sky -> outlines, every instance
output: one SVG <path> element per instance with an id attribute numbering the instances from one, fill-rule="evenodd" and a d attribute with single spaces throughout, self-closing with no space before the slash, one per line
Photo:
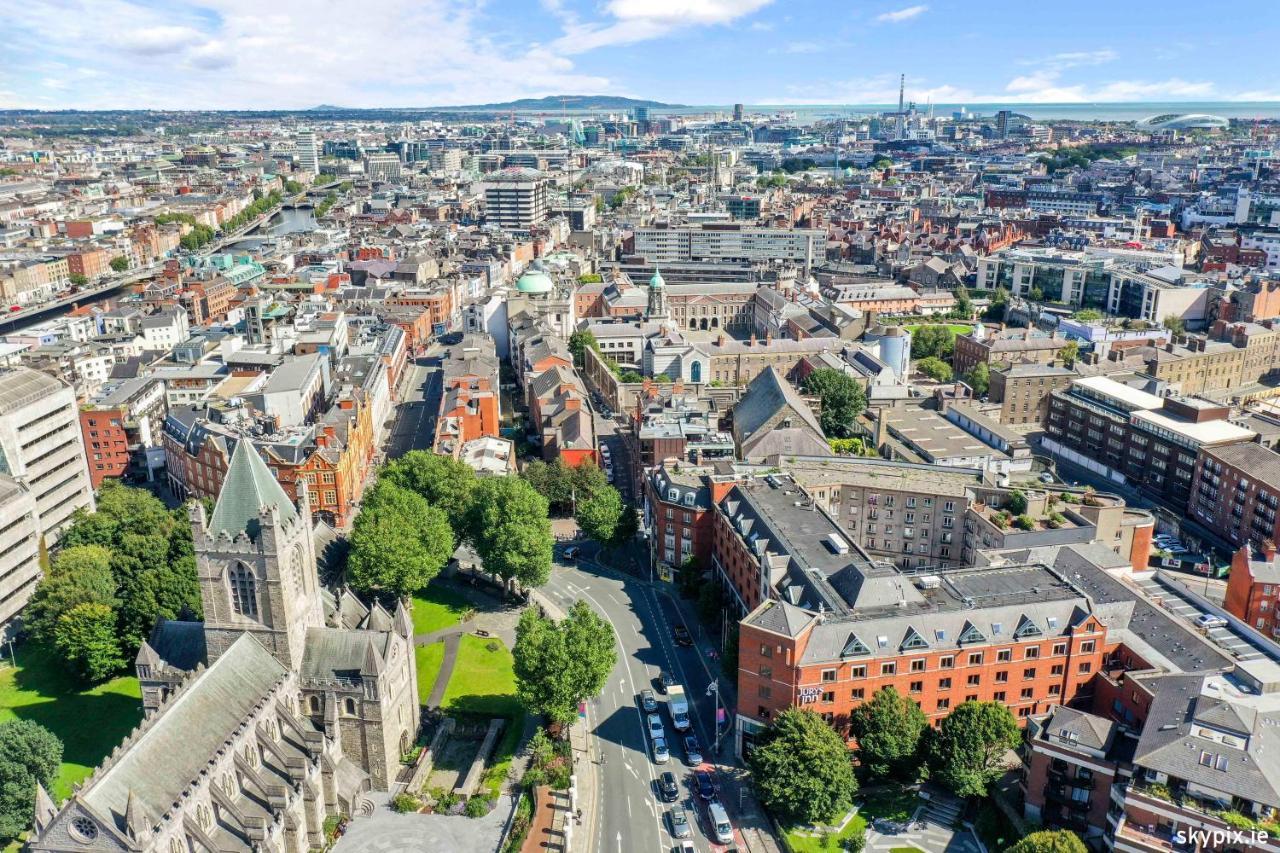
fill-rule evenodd
<path id="1" fill-rule="evenodd" d="M 1219 17 L 1211 0 L 1074 0 L 1057 3 L 997 0 L 599 0 L 6 0 L 0 4 L 0 108 L 303 109 L 323 103 L 347 107 L 419 107 L 484 103 L 560 94 L 612 94 L 686 104 L 881 104 L 897 101 L 899 73 L 907 74 L 907 97 L 919 103 L 1056 103 L 1162 101 L 1280 101 L 1280 4 L 1273 0 L 1237 0 Z"/>

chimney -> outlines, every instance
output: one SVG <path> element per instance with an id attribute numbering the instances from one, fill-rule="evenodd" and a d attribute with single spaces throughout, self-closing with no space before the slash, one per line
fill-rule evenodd
<path id="1" fill-rule="evenodd" d="M 1268 538 L 1262 544 L 1262 553 L 1267 562 L 1273 562 L 1277 552 L 1277 548 L 1276 544 L 1272 539 Z"/>
<path id="2" fill-rule="evenodd" d="M 771 330 L 766 332 L 765 342 L 766 346 L 771 344 L 773 340 L 773 336 Z"/>
<path id="3" fill-rule="evenodd" d="M 757 335 L 753 332 L 750 338 L 748 345 L 754 347 L 757 343 Z"/>

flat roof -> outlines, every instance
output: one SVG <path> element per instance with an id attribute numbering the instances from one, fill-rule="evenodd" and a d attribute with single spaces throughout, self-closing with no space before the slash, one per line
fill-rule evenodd
<path id="1" fill-rule="evenodd" d="M 1247 441 L 1253 439 L 1254 432 L 1225 420 L 1215 420 L 1196 423 L 1175 419 L 1156 411 L 1135 411 L 1131 416 L 1135 423 L 1140 422 L 1159 428 L 1166 429 L 1200 444 L 1216 444 L 1234 441 Z"/>
<path id="2" fill-rule="evenodd" d="M 1129 386 L 1104 376 L 1094 376 L 1073 381 L 1072 386 L 1086 388 L 1124 403 L 1129 408 L 1141 410 L 1158 409 L 1163 406 L 1163 398 Z"/>
<path id="3" fill-rule="evenodd" d="M 906 408 L 898 410 L 886 410 L 882 416 L 887 418 L 889 426 L 901 441 L 907 442 L 932 459 L 974 456 L 1007 456 L 1003 452 L 991 446 L 965 431 L 935 411 L 918 408 Z"/>

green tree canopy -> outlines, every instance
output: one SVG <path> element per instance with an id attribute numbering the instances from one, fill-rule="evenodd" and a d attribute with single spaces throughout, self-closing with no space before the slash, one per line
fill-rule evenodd
<path id="1" fill-rule="evenodd" d="M 957 286 L 952 293 L 956 303 L 954 311 L 956 315 L 968 319 L 972 317 L 973 309 L 972 301 L 968 291 L 964 286 Z"/>
<path id="2" fill-rule="evenodd" d="M 935 357 L 945 360 L 952 356 L 955 346 L 955 332 L 947 325 L 927 325 L 919 328 L 912 337 L 911 344 L 911 353 L 913 357 L 921 359 Z"/>
<path id="3" fill-rule="evenodd" d="M 1060 349 L 1058 350 L 1057 355 L 1064 363 L 1068 367 L 1073 365 L 1079 356 L 1079 344 L 1076 340 L 1071 340 Z"/>
<path id="4" fill-rule="evenodd" d="M 492 477 L 480 481 L 474 491 L 471 511 L 467 525 L 467 537 L 477 552 L 486 571 L 500 576 L 507 584 L 515 580 L 527 588 L 545 583 L 550 574 L 553 540 L 548 513 L 548 502 L 526 481 L 517 477 Z"/>
<path id="5" fill-rule="evenodd" d="M 69 275 L 69 283 L 75 286 L 85 286 L 88 282 L 88 277 L 81 273 L 73 273 Z"/>
<path id="6" fill-rule="evenodd" d="M 63 755 L 63 744 L 52 732 L 35 722 L 28 720 L 14 720 L 0 724 L 0 840 L 14 839 L 30 827 L 33 818 L 36 784 L 42 784 L 47 790 L 58 771 Z"/>
<path id="7" fill-rule="evenodd" d="M 1174 335 L 1180 335 L 1185 333 L 1185 323 L 1181 318 L 1176 315 L 1171 314 L 1164 317 L 1161 324 Z"/>
<path id="8" fill-rule="evenodd" d="M 893 776 L 908 782 L 914 781 L 920 761 L 921 737 L 928 725 L 927 718 L 915 702 L 899 693 L 891 686 L 886 686 L 875 693 L 871 700 L 857 707 L 851 715 L 852 730 L 858 741 L 858 752 L 860 761 L 874 777 Z"/>
<path id="9" fill-rule="evenodd" d="M 761 800 L 775 814 L 794 822 L 815 823 L 833 820 L 850 807 L 857 787 L 849 752 L 840 736 L 814 712 L 792 708 L 782 711 L 751 753 L 750 764 Z"/>
<path id="10" fill-rule="evenodd" d="M 385 466 L 379 478 L 416 493 L 425 499 L 427 503 L 444 511 L 453 531 L 455 544 L 461 541 L 471 503 L 471 496 L 477 482 L 474 470 L 463 462 L 425 450 L 413 450 Z"/>
<path id="11" fill-rule="evenodd" d="M 607 543 L 614 541 L 621 518 L 625 510 L 619 491 L 607 485 L 604 489 L 577 502 L 576 520 L 581 530 L 590 538 L 598 542 Z"/>
<path id="12" fill-rule="evenodd" d="M 520 474 L 537 492 L 547 499 L 550 513 L 560 516 L 571 514 L 575 501 L 580 503 L 610 488 L 607 477 L 603 470 L 593 462 L 584 462 L 575 466 L 566 465 L 558 458 L 549 463 L 535 460 L 528 463 Z"/>
<path id="13" fill-rule="evenodd" d="M 574 362 L 577 367 L 582 368 L 584 364 L 584 353 L 587 348 L 599 351 L 595 335 L 588 329 L 572 332 L 568 342 L 568 347 L 573 357 Z"/>
<path id="14" fill-rule="evenodd" d="M 1019 515 L 1027 512 L 1028 502 L 1025 493 L 1018 489 L 1014 489 L 1008 494 L 1003 508 L 1015 515 Z"/>
<path id="15" fill-rule="evenodd" d="M 425 587 L 438 573 L 453 553 L 453 534 L 444 510 L 430 505 L 419 493 L 400 487 L 391 481 L 380 479 L 370 491 L 353 526 L 346 578 L 359 591 L 391 593 L 398 598 L 407 596 Z"/>
<path id="16" fill-rule="evenodd" d="M 848 437 L 853 433 L 855 419 L 867 406 L 866 395 L 862 385 L 850 376 L 831 368 L 823 368 L 811 372 L 802 382 L 802 389 L 805 394 L 819 397 L 821 401 L 820 425 L 826 437 L 835 438 Z"/>
<path id="17" fill-rule="evenodd" d="M 984 319 L 994 322 L 1003 322 L 1007 311 L 1009 298 L 1008 292 L 1002 287 L 997 287 L 992 296 L 988 306 L 984 313 Z"/>
<path id="18" fill-rule="evenodd" d="M 126 664 L 117 635 L 117 616 L 109 605 L 83 602 L 59 616 L 53 631 L 54 646 L 63 659 L 78 676 L 87 681 L 98 682 L 115 675 Z"/>
<path id="19" fill-rule="evenodd" d="M 975 394 L 979 396 L 984 396 L 988 393 L 990 385 L 990 373 L 988 365 L 984 362 L 980 362 L 973 367 L 965 376 L 966 381 L 972 389 Z"/>
<path id="20" fill-rule="evenodd" d="M 1091 308 L 1086 308 L 1075 312 L 1072 316 L 1075 319 L 1082 322 L 1093 322 L 1102 319 L 1103 313 L 1099 310 Z"/>
<path id="21" fill-rule="evenodd" d="M 960 797 L 985 796 L 989 785 L 1004 772 L 1006 752 L 1019 744 L 1020 734 L 1015 718 L 1006 705 L 997 703 L 966 701 L 953 710 L 942 722 L 930 742 L 929 759 L 932 777 Z"/>
<path id="22" fill-rule="evenodd" d="M 616 640 L 612 627 L 580 600 L 573 605 L 565 618 L 558 623 L 543 616 L 534 608 L 525 609 L 517 626 L 515 645 L 513 649 L 513 668 L 519 696 L 530 709 L 562 725 L 569 725 L 576 717 L 578 703 L 600 693 L 617 660 Z"/>
<path id="23" fill-rule="evenodd" d="M 38 585 L 24 614 L 24 624 L 34 637 L 51 643 L 58 617 L 77 605 L 85 603 L 96 603 L 114 607 L 118 605 L 117 586 L 111 567 L 111 551 L 102 545 L 81 545 L 62 549 L 54 559 L 50 572 Z"/>
<path id="24" fill-rule="evenodd" d="M 918 372 L 938 382 L 950 382 L 953 377 L 953 371 L 951 365 L 934 356 L 917 360 L 915 367 Z"/>
<path id="25" fill-rule="evenodd" d="M 1069 830 L 1045 830 L 1029 834 L 1010 847 L 1006 849 L 1006 853 L 1088 853 L 1088 849 L 1079 836 Z"/>
<path id="26" fill-rule="evenodd" d="M 122 272 L 128 269 L 129 265 L 128 259 L 123 256 L 116 256 L 110 260 L 109 264 L 111 269 L 116 272 Z"/>

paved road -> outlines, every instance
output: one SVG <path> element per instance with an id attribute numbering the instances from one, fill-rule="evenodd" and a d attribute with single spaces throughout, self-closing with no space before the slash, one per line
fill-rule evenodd
<path id="1" fill-rule="evenodd" d="M 433 443 L 442 390 L 442 378 L 439 366 L 439 349 L 433 346 L 423 357 L 411 361 L 405 368 L 408 375 L 404 381 L 405 395 L 397 407 L 393 425 L 387 440 L 387 459 L 396 458 L 411 450 L 418 449 L 430 449 Z"/>
<path id="2" fill-rule="evenodd" d="M 656 779 L 664 769 L 674 772 L 682 785 L 680 799 L 695 822 L 694 843 L 699 851 L 720 851 L 724 849 L 710 838 L 705 809 L 689 786 L 691 775 L 681 744 L 671 744 L 672 760 L 664 766 L 651 762 L 644 717 L 637 700 L 640 690 L 653 687 L 661 669 L 672 673 L 684 687 L 693 704 L 694 730 L 708 757 L 714 722 L 714 700 L 705 695 L 711 672 L 698 649 L 676 647 L 671 640 L 671 623 L 680 618 L 672 602 L 647 584 L 594 568 L 557 565 L 543 591 L 565 609 L 582 597 L 612 624 L 620 642 L 619 662 L 600 697 L 592 702 L 588 717 L 603 757 L 601 807 L 595 826 L 584 827 L 594 840 L 593 849 L 601 853 L 669 853 L 677 843 L 668 830 L 670 805 L 658 801 Z M 674 735 L 669 715 L 661 709 L 668 735 Z M 731 797 L 725 799 L 732 820 L 738 813 Z"/>

